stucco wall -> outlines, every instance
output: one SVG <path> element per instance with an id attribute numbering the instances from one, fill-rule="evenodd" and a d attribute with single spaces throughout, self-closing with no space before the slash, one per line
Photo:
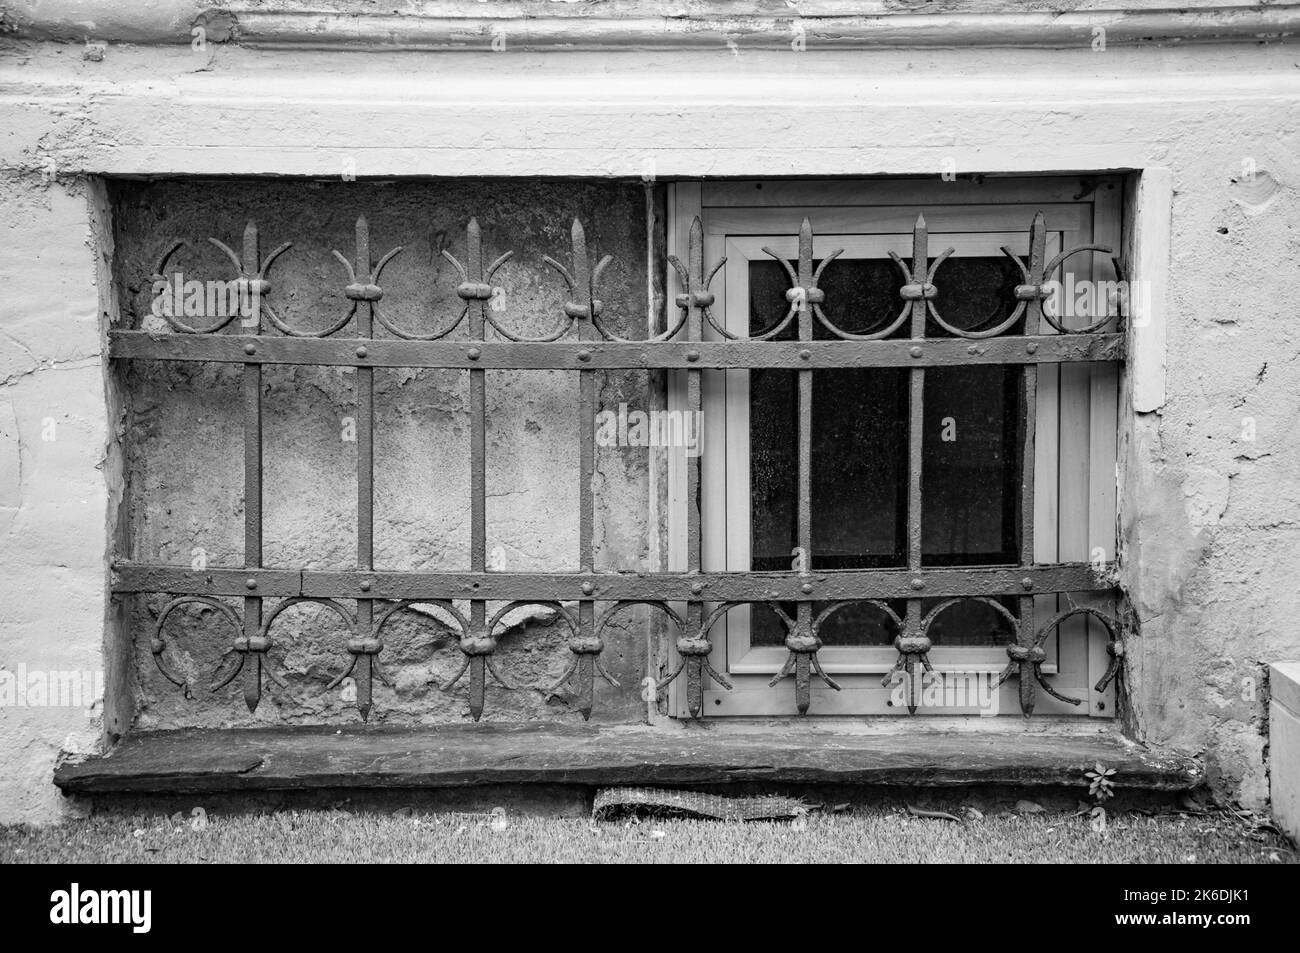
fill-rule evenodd
<path id="1" fill-rule="evenodd" d="M 95 197 L 83 182 L 45 182 L 37 175 L 8 172 L 0 189 L 0 217 L 5 253 L 0 259 L 0 279 L 8 289 L 0 329 L 0 614 L 0 668 L 24 684 L 0 710 L 0 817 L 11 819 L 56 817 L 61 798 L 48 781 L 59 749 L 91 750 L 99 739 L 104 705 L 82 695 L 106 669 L 103 654 L 107 576 L 103 548 L 109 492 L 104 467 L 109 431 L 101 350 L 95 232 L 89 220 Z M 48 704 L 49 686 L 61 673 L 88 675 L 88 686 L 78 685 L 74 704 Z"/>
<path id="2" fill-rule="evenodd" d="M 1168 163 L 1175 172 L 1167 310 L 1166 402 L 1154 412 L 1130 415 L 1120 496 L 1123 575 L 1143 625 L 1130 657 L 1133 711 L 1138 733 L 1151 741 L 1177 743 L 1206 754 L 1210 784 L 1255 806 L 1267 798 L 1267 663 L 1300 656 L 1300 586 L 1300 338 L 1292 324 L 1296 307 L 1289 301 L 1300 244 L 1300 201 L 1295 187 L 1300 169 L 1300 119 L 1294 106 L 1280 104 L 1260 117 L 1266 137 L 1237 128 L 1245 144 L 1209 127 L 1173 142 Z M 1255 166 L 1253 183 L 1242 171 Z"/>
<path id="3" fill-rule="evenodd" d="M 198 174 L 335 176 L 350 155 L 360 176 L 584 176 L 937 175 L 951 158 L 959 172 L 1158 171 L 1172 185 L 1167 207 L 1145 210 L 1168 223 L 1169 244 L 1142 259 L 1165 276 L 1163 380 L 1141 386 L 1164 397 L 1122 412 L 1121 489 L 1122 579 L 1141 616 L 1141 634 L 1130 646 L 1128 726 L 1140 737 L 1204 752 L 1219 792 L 1257 806 L 1267 796 L 1263 662 L 1300 656 L 1300 432 L 1300 344 L 1293 329 L 1295 268 L 1300 242 L 1300 79 L 1294 46 L 1263 45 L 1037 50 L 752 51 L 744 49 L 606 54 L 467 53 L 451 55 L 322 52 L 114 45 L 87 58 L 80 45 L 18 40 L 5 47 L 0 72 L 6 296 L 3 302 L 4 438 L 22 465 L 4 464 L 0 665 L 82 667 L 101 657 L 105 615 L 106 503 L 116 491 L 97 313 L 113 298 L 101 262 L 108 250 L 88 176 Z M 101 728 L 78 711 L 0 710 L 0 819 L 52 819 L 59 801 L 47 781 L 55 754 L 68 736 Z M 430 379 L 403 385 L 431 410 L 456 398 Z M 339 380 L 325 380 L 322 401 L 335 413 L 343 398 Z M 351 211 L 337 215 L 335 248 L 348 249 Z M 212 234 L 234 240 L 241 216 L 231 213 Z M 45 417 L 62 421 L 55 443 L 39 440 Z M 1161 361 L 1146 353 L 1138 373 L 1158 375 Z M 386 226 L 375 248 L 408 239 Z M 190 526 L 174 517 L 167 532 L 185 538 Z M 408 467 L 401 478 L 418 492 L 418 475 Z"/>

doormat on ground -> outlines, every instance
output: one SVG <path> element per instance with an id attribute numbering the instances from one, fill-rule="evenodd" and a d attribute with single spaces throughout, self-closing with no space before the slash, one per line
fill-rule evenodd
<path id="1" fill-rule="evenodd" d="M 593 820 L 608 821 L 625 817 L 640 816 L 697 818 L 738 821 L 791 819 L 809 814 L 812 807 L 797 798 L 778 796 L 758 796 L 728 797 L 691 791 L 625 787 L 603 788 L 597 792 L 593 807 Z"/>

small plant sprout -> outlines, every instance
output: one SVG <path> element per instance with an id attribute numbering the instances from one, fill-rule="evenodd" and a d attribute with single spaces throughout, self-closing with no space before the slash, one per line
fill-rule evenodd
<path id="1" fill-rule="evenodd" d="M 1092 770 L 1085 772 L 1085 777 L 1090 780 L 1089 794 L 1100 804 L 1114 796 L 1114 785 L 1111 779 L 1116 773 L 1115 769 L 1107 769 L 1099 761 Z"/>

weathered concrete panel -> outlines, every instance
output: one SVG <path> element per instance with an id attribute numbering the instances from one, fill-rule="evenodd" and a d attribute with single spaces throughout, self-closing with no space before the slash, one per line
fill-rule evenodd
<path id="1" fill-rule="evenodd" d="M 516 254 L 498 273 L 506 310 L 492 315 L 519 333 L 540 336 L 560 322 L 565 289 L 541 256 L 570 260 L 569 231 L 575 215 L 584 222 L 593 255 L 614 255 L 601 293 L 618 333 L 643 337 L 647 319 L 645 192 L 641 184 L 477 181 L 432 183 L 267 183 L 173 182 L 114 188 L 122 327 L 169 327 L 150 312 L 153 273 L 160 248 L 173 238 L 191 241 L 171 262 L 187 279 L 228 279 L 230 267 L 206 241 L 210 235 L 238 249 L 247 218 L 257 221 L 264 255 L 285 240 L 295 243 L 274 265 L 267 303 L 289 326 L 317 331 L 347 312 L 346 275 L 330 251 L 353 257 L 355 217 L 367 215 L 375 260 L 398 244 L 404 249 L 384 271 L 382 310 L 393 324 L 420 334 L 447 327 L 461 311 L 456 275 L 440 251 L 463 257 L 465 224 L 477 215 L 488 259 L 509 249 Z M 239 566 L 243 559 L 243 450 L 240 369 L 232 366 L 138 362 L 124 372 L 132 559 L 183 565 Z M 429 572 L 469 568 L 468 382 L 464 371 L 384 368 L 375 373 L 375 568 Z M 353 569 L 356 551 L 356 374 L 351 369 L 279 366 L 264 371 L 264 561 L 266 566 Z M 487 546 L 493 569 L 518 571 L 577 570 L 577 374 L 565 371 L 488 371 L 487 378 Z M 262 724 L 353 723 L 358 717 L 341 688 L 327 692 L 326 685 L 348 661 L 341 622 L 321 606 L 290 609 L 273 631 L 272 664 L 290 679 L 288 691 L 273 687 L 252 720 Z M 372 720 L 424 724 L 467 719 L 464 682 L 448 693 L 437 688 L 456 672 L 462 659 L 454 637 L 436 620 L 398 617 L 385 630 L 384 669 L 396 683 L 395 691 L 378 686 Z M 597 567 L 648 568 L 648 450 L 612 446 L 597 454 Z M 501 642 L 500 662 L 522 691 L 488 690 L 491 719 L 578 718 L 563 700 L 546 696 L 569 662 L 565 630 L 543 616 L 512 632 Z M 236 682 L 215 696 L 201 688 L 189 701 L 156 671 L 147 638 L 165 596 L 139 598 L 130 628 L 139 675 L 139 727 L 205 726 L 249 723 Z M 233 637 L 209 607 L 194 606 L 168 623 L 169 660 L 196 685 L 205 685 Z M 632 623 L 607 642 L 606 660 L 624 687 L 600 686 L 594 718 L 622 721 L 645 717 L 639 688 L 646 657 L 647 626 Z M 646 373 L 602 371 L 599 407 L 646 406 Z M 463 325 L 449 339 L 466 338 Z"/>

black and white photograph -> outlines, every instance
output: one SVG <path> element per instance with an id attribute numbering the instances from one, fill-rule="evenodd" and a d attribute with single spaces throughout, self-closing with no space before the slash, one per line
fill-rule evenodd
<path id="1" fill-rule="evenodd" d="M 1234 937 L 1285 912 L 1273 867 L 1300 863 L 1300 2 L 1083 0 L 0 0 L 0 864 L 41 866 L 5 911 L 33 928 L 179 937 L 183 893 L 216 883 L 210 866 L 300 865 L 294 892 L 339 884 L 336 865 L 866 865 L 920 888 L 1051 929 L 1054 891 L 1070 892 L 1085 936 L 1201 929 Z M 1021 870 L 986 879 L 968 866 L 1072 865 L 1052 891 Z"/>

